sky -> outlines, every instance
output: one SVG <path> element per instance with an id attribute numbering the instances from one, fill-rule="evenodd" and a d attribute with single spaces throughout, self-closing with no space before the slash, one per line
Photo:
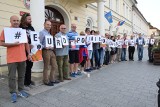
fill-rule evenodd
<path id="1" fill-rule="evenodd" d="M 159 30 L 160 28 L 160 0 L 137 0 L 138 4 L 137 5 L 138 8 L 141 12 L 148 22 L 150 22 L 153 26 L 158 28 Z"/>

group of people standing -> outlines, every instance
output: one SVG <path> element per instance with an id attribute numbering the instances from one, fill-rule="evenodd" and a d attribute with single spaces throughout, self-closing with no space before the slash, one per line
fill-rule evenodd
<path id="1" fill-rule="evenodd" d="M 76 41 L 76 36 L 86 36 L 93 35 L 95 36 L 100 35 L 98 31 L 91 30 L 88 28 L 85 29 L 85 32 L 81 31 L 79 35 L 76 30 L 77 27 L 76 24 L 71 24 L 71 30 L 68 32 L 66 32 L 66 25 L 62 24 L 59 28 L 59 32 L 55 35 L 51 35 L 50 31 L 52 24 L 50 20 L 45 20 L 44 25 L 44 30 L 40 31 L 39 35 L 40 42 L 42 46 L 42 55 L 44 64 L 43 73 L 43 83 L 48 86 L 55 86 L 53 85 L 66 80 L 71 80 L 70 76 L 71 77 L 75 77 L 78 75 L 82 75 L 83 72 L 91 72 L 92 70 L 99 69 L 105 64 L 106 65 L 111 64 L 116 62 L 127 61 L 126 56 L 127 47 L 128 47 L 129 57 L 129 61 L 134 61 L 134 55 L 135 47 L 137 44 L 138 56 L 138 60 L 141 61 L 143 57 L 143 47 L 145 43 L 144 39 L 140 33 L 139 36 L 136 40 L 132 34 L 130 37 L 128 40 L 126 34 L 124 34 L 122 39 L 120 35 L 116 36 L 110 36 L 107 32 L 104 36 L 108 42 L 106 42 L 105 46 L 100 43 L 102 42 L 96 43 L 89 41 L 85 40 L 85 45 L 77 45 L 73 48 L 71 43 Z M 30 32 L 34 30 L 31 23 L 31 18 L 30 14 L 26 13 L 21 17 L 21 21 L 17 16 L 11 16 L 10 18 L 11 28 L 20 28 L 25 29 L 28 39 L 28 43 L 18 43 L 20 42 L 12 43 L 5 43 L 4 32 L 3 30 L 0 37 L 0 46 L 7 47 L 7 60 L 9 75 L 9 87 L 11 95 L 11 100 L 13 103 L 17 101 L 17 95 L 23 97 L 27 97 L 30 95 L 23 90 L 27 87 L 30 89 L 35 84 L 31 79 L 31 71 L 33 64 L 31 56 L 31 50 L 33 47 L 31 44 Z M 70 44 L 61 48 L 50 47 L 46 47 L 45 36 L 49 35 L 55 38 L 61 38 L 61 36 L 66 36 Z M 16 89 L 16 71 L 18 71 L 18 95 Z M 56 72 L 60 73 L 59 74 L 58 78 L 56 78 Z M 50 68 L 50 75 L 48 72 Z M 117 46 L 113 46 L 114 43 Z M 51 70 L 50 67 L 51 65 Z M 79 68 L 80 65 L 80 70 Z"/>

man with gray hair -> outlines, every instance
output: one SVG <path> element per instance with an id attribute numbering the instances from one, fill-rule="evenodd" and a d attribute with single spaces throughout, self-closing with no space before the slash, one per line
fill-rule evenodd
<path id="1" fill-rule="evenodd" d="M 69 50 L 69 46 L 64 46 L 64 44 L 62 48 L 56 48 L 56 56 L 58 68 L 59 74 L 59 78 L 60 82 L 63 82 L 65 80 L 71 80 L 71 78 L 69 78 L 69 67 L 68 58 Z M 66 27 L 63 23 L 60 27 L 60 32 L 55 35 L 55 38 L 61 38 L 61 36 L 66 36 L 66 38 L 68 38 L 66 34 Z"/>

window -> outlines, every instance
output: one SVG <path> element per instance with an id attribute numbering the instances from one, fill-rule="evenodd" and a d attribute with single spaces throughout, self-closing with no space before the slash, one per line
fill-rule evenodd
<path id="1" fill-rule="evenodd" d="M 124 18 L 126 15 L 126 10 L 124 2 L 123 4 L 123 12 Z"/>
<path id="2" fill-rule="evenodd" d="M 87 20 L 86 27 L 91 29 L 92 31 L 93 27 L 93 22 L 92 18 L 89 17 Z"/>
<path id="3" fill-rule="evenodd" d="M 118 14 L 119 10 L 119 0 L 116 0 L 116 11 Z"/>
<path id="4" fill-rule="evenodd" d="M 112 0 L 109 0 L 109 8 L 112 9 Z"/>
<path id="5" fill-rule="evenodd" d="M 126 18 L 128 18 L 128 7 L 126 7 Z"/>

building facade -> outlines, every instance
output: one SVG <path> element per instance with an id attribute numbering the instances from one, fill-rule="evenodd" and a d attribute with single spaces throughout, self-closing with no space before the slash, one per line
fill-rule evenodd
<path id="1" fill-rule="evenodd" d="M 71 29 L 70 28 L 71 23 L 75 23 L 77 26 L 77 32 L 84 31 L 87 26 L 91 29 L 95 30 L 99 30 L 101 35 L 103 35 L 106 33 L 110 33 L 113 35 L 119 34 L 124 35 L 122 34 L 126 33 L 130 35 L 135 31 L 138 33 L 143 33 L 147 35 L 148 26 L 145 19 L 138 12 L 133 9 L 133 5 L 135 5 L 136 7 L 137 1 L 135 0 L 30 0 L 0 0 L 0 31 L 2 31 L 3 27 L 7 26 L 11 26 L 10 25 L 9 19 L 11 15 L 15 15 L 19 16 L 25 12 L 31 13 L 32 21 L 32 23 L 36 31 L 39 31 L 43 29 L 43 24 L 45 19 L 51 19 L 52 21 L 52 28 L 51 32 L 53 36 L 55 34 L 59 31 L 59 27 L 61 24 L 65 24 L 67 26 L 67 30 Z M 113 16 L 113 23 L 110 25 L 104 17 L 104 12 L 108 12 L 111 11 Z M 4 49 L 6 48 L 2 47 L 0 49 L 0 53 L 1 57 L 0 64 L 6 64 L 5 57 L 6 53 L 5 53 Z M 122 20 L 126 20 L 123 26 L 116 27 L 117 23 Z M 140 24 L 136 21 L 140 19 L 142 23 L 142 24 L 138 25 Z M 133 17 L 134 15 L 135 14 L 139 17 Z M 29 5 L 30 3 L 30 9 L 27 9 Z M 138 30 L 139 25 L 141 29 L 139 29 Z"/>
<path id="2" fill-rule="evenodd" d="M 132 7 L 133 11 L 133 31 L 135 34 L 140 33 L 146 37 L 149 35 L 149 24 L 146 20 L 142 14 L 136 6 L 137 5 L 133 5 L 133 9 Z"/>

